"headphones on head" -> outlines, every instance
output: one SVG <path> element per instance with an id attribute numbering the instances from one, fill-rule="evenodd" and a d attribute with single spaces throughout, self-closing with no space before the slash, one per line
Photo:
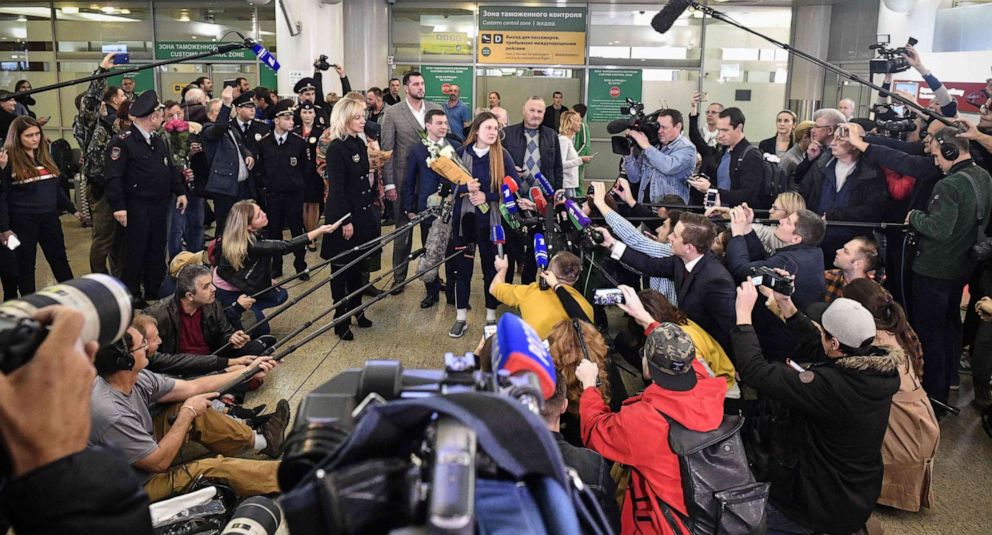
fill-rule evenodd
<path id="1" fill-rule="evenodd" d="M 950 142 L 946 141 L 943 134 L 944 130 L 940 129 L 934 136 L 935 141 L 937 141 L 939 145 L 940 153 L 945 160 L 952 161 L 957 159 L 960 155 L 960 150 L 957 146 Z"/>
<path id="2" fill-rule="evenodd" d="M 106 347 L 106 351 L 101 359 L 106 366 L 116 371 L 132 370 L 136 363 L 130 348 L 132 342 L 132 338 L 126 331 L 123 336 L 117 341 Z"/>

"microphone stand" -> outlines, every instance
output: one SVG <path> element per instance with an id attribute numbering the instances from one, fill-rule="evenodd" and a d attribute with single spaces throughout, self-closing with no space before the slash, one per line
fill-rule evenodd
<path id="1" fill-rule="evenodd" d="M 226 53 L 242 48 L 251 48 L 245 41 L 241 43 L 227 43 L 219 44 L 212 49 L 207 51 L 183 57 L 157 61 L 132 67 L 100 73 L 84 77 L 17 92 L 11 94 L 8 98 L 14 98 L 52 90 L 115 76 L 128 74 L 158 67 Z"/>
<path id="2" fill-rule="evenodd" d="M 749 28 L 734 20 L 727 15 L 711 7 L 692 0 L 690 6 L 713 18 L 738 28 L 758 37 L 782 49 L 803 59 L 850 80 L 868 87 L 879 92 L 884 96 L 894 99 L 912 108 L 921 114 L 933 120 L 939 121 L 947 126 L 956 127 L 955 123 L 948 119 L 921 106 L 914 101 L 905 98 L 893 92 L 862 78 L 851 72 L 831 64 L 794 47 L 776 40 L 764 34 Z"/>

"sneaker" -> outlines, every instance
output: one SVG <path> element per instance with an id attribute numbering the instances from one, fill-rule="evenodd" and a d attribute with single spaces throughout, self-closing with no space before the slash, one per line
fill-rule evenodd
<path id="1" fill-rule="evenodd" d="M 450 337 L 455 338 L 459 338 L 465 335 L 467 331 L 467 321 L 455 321 L 448 333 Z"/>
<path id="2" fill-rule="evenodd" d="M 958 373 L 969 375 L 973 374 L 970 359 L 970 355 L 967 349 L 963 351 L 958 364 Z"/>
<path id="3" fill-rule="evenodd" d="M 227 414 L 232 417 L 247 421 L 256 417 L 267 407 L 263 404 L 253 408 L 247 408 L 235 405 L 227 407 Z"/>
<path id="4" fill-rule="evenodd" d="M 958 374 L 955 374 L 952 379 L 951 382 L 950 386 L 950 390 L 957 391 L 960 389 L 960 378 Z"/>
<path id="5" fill-rule="evenodd" d="M 497 324 L 497 320 L 487 320 L 486 322 L 486 326 L 496 326 Z"/>
<path id="6" fill-rule="evenodd" d="M 264 345 L 263 346 L 267 349 L 273 346 L 277 343 L 277 339 L 274 335 L 268 334 L 270 335 L 261 335 L 254 340 Z"/>
<path id="7" fill-rule="evenodd" d="M 276 411 L 270 415 L 261 433 L 266 440 L 267 446 L 260 452 L 272 458 L 277 458 L 281 455 L 285 438 L 285 432 L 289 422 L 290 414 L 290 407 L 287 400 L 283 399 L 278 401 Z"/>

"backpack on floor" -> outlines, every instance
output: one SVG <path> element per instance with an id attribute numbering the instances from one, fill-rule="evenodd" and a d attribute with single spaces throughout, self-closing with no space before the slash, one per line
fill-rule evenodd
<path id="1" fill-rule="evenodd" d="M 676 515 L 693 535 L 744 534 L 764 533 L 766 529 L 764 512 L 769 492 L 769 483 L 756 482 L 750 470 L 740 434 L 745 419 L 739 416 L 725 416 L 720 426 L 711 432 L 693 432 L 662 413 L 669 425 L 669 446 L 678 457 L 685 504 L 689 516 L 684 516 L 663 502 L 660 504 L 666 520 L 676 533 L 681 532 L 675 519 Z"/>

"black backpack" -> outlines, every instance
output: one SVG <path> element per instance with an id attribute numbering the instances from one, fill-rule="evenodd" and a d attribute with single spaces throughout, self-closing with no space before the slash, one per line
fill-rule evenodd
<path id="1" fill-rule="evenodd" d="M 794 190 L 793 186 L 784 170 L 776 163 L 765 159 L 763 154 L 759 148 L 753 145 L 749 145 L 745 150 L 740 159 L 741 163 L 751 152 L 756 152 L 761 159 L 763 166 L 763 176 L 759 193 L 763 206 L 770 206 L 778 195 L 784 192 Z"/>
<path id="2" fill-rule="evenodd" d="M 660 505 L 666 519 L 676 534 L 681 532 L 675 519 L 676 515 L 693 535 L 744 534 L 760 534 L 766 531 L 765 508 L 769 492 L 769 483 L 756 482 L 750 470 L 740 434 L 744 421 L 743 417 L 726 415 L 718 429 L 708 432 L 696 432 L 686 428 L 661 412 L 669 424 L 669 444 L 673 452 L 678 456 L 685 503 L 688 513 L 687 518 L 661 501 Z"/>

